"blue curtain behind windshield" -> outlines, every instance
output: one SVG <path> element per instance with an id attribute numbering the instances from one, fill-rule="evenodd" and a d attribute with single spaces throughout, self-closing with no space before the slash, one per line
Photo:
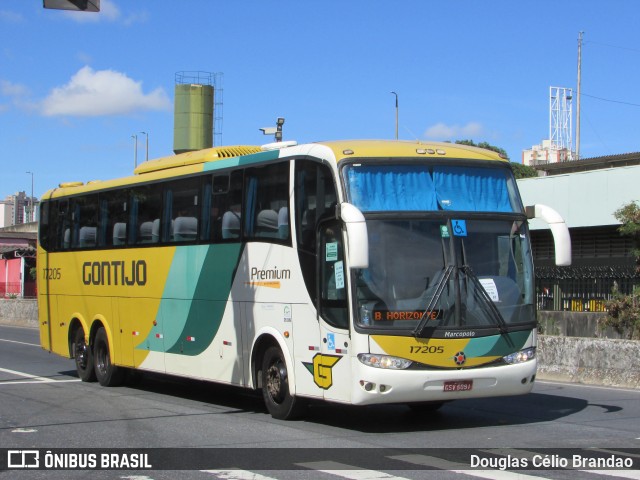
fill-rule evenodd
<path id="1" fill-rule="evenodd" d="M 433 168 L 434 176 L 433 180 L 435 187 L 438 204 L 442 210 L 513 212 L 506 183 L 505 173 L 501 170 L 494 170 L 484 168 L 437 166 Z"/>
<path id="2" fill-rule="evenodd" d="M 433 177 L 425 165 L 360 165 L 347 168 L 350 201 L 362 211 L 429 211 L 442 210 L 510 212 L 514 211 L 510 200 L 505 170 L 500 169 L 448 166 L 433 166 Z"/>
<path id="3" fill-rule="evenodd" d="M 349 190 L 352 203 L 363 211 L 425 211 L 438 209 L 433 181 L 427 169 L 423 166 L 397 165 L 399 166 L 363 166 L 348 169 Z"/>

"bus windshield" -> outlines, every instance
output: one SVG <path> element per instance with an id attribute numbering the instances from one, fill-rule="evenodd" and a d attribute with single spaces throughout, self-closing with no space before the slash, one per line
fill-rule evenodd
<path id="1" fill-rule="evenodd" d="M 512 174 L 508 169 L 471 165 L 439 165 L 406 162 L 406 164 L 356 163 L 345 166 L 344 172 L 349 200 L 366 214 L 369 239 L 369 268 L 355 271 L 358 316 L 356 320 L 361 325 L 422 335 L 426 329 L 441 329 L 498 328 L 503 331 L 513 325 L 532 324 L 535 320 L 533 300 L 533 272 L 530 249 L 520 201 Z"/>
<path id="2" fill-rule="evenodd" d="M 503 330 L 512 325 L 534 322 L 533 289 L 533 273 L 530 249 L 524 220 L 492 220 L 481 218 L 461 218 L 453 219 L 367 219 L 369 238 L 369 267 L 355 271 L 356 289 L 360 324 L 378 328 L 411 331 L 418 335 L 426 328 L 460 329 L 494 327 Z"/>

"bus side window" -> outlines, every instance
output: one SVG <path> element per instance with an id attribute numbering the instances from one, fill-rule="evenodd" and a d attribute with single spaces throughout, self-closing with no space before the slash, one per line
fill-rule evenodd
<path id="1" fill-rule="evenodd" d="M 290 236 L 288 206 L 289 190 L 289 162 L 285 162 L 276 164 L 248 169 L 245 181 L 245 236 L 249 239 L 273 241 L 280 243 L 289 241 Z"/>
<path id="2" fill-rule="evenodd" d="M 127 189 L 100 193 L 101 203 L 101 223 L 104 230 L 104 246 L 125 246 L 127 237 L 128 208 L 129 202 Z"/>
<path id="3" fill-rule="evenodd" d="M 97 243 L 98 200 L 98 195 L 95 194 L 71 199 L 72 225 L 72 247 L 82 249 L 95 247 Z"/>
<path id="4" fill-rule="evenodd" d="M 50 212 L 50 207 L 53 203 L 46 201 L 42 201 L 40 207 L 40 223 L 38 229 L 38 240 L 43 248 L 47 251 L 51 249 L 50 228 L 51 223 Z"/>
<path id="5" fill-rule="evenodd" d="M 69 206 L 69 202 L 66 198 L 57 202 L 57 210 L 53 213 L 57 216 L 56 223 L 56 250 L 62 250 L 70 248 L 71 244 L 71 228 Z"/>
<path id="6" fill-rule="evenodd" d="M 170 182 L 165 191 L 165 206 L 168 214 L 164 216 L 170 221 L 172 227 L 170 232 L 169 241 L 178 242 L 194 242 L 198 237 L 198 228 L 200 193 L 200 179 L 195 178 Z M 152 226 L 154 220 L 149 219 L 147 220 Z"/>
<path id="7" fill-rule="evenodd" d="M 308 160 L 296 160 L 295 173 L 295 206 L 296 238 L 298 250 L 298 256 L 308 293 L 315 305 L 317 299 L 316 258 L 316 233 L 317 219 L 327 216 L 336 202 L 336 192 L 331 171 L 328 166 Z"/>
<path id="8" fill-rule="evenodd" d="M 202 228 L 200 234 L 201 240 L 211 242 L 219 242 L 221 239 L 221 227 L 222 217 L 226 210 L 226 198 L 228 198 L 229 192 L 230 174 L 220 174 L 209 177 L 205 177 L 203 184 L 202 223 Z"/>
<path id="9" fill-rule="evenodd" d="M 65 199 L 61 200 L 54 200 L 49 203 L 49 220 L 50 224 L 46 235 L 48 247 L 51 251 L 61 250 L 65 248 L 64 244 L 65 232 L 69 230 L 68 238 L 70 238 L 70 233 L 68 215 L 68 200 Z"/>
<path id="10" fill-rule="evenodd" d="M 320 306 L 319 310 L 322 317 L 330 325 L 341 328 L 348 328 L 347 286 L 347 274 L 344 263 L 343 247 L 341 227 L 340 223 L 335 221 L 323 222 L 320 228 L 320 254 L 318 259 L 320 286 Z"/>
<path id="11" fill-rule="evenodd" d="M 158 227 L 162 209 L 162 203 L 161 188 L 157 185 L 146 185 L 132 190 L 131 201 L 131 208 L 129 214 L 129 222 L 127 230 L 129 245 L 149 243 L 151 239 L 145 235 L 150 228 L 153 232 L 153 224 L 157 220 Z"/>
<path id="12" fill-rule="evenodd" d="M 213 230 L 213 242 L 232 241 L 237 241 L 241 235 L 241 223 L 243 188 L 243 171 L 237 170 L 228 175 L 222 175 L 214 177 L 213 195 L 211 216 L 212 214 Z M 226 184 L 227 191 L 224 189 Z"/>

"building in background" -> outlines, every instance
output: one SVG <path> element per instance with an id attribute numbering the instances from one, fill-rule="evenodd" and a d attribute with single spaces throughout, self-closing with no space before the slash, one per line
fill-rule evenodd
<path id="1" fill-rule="evenodd" d="M 0 200 L 0 228 L 32 222 L 37 220 L 38 199 L 35 197 L 30 198 L 23 190 L 12 195 L 8 195 L 4 200 Z"/>
<path id="2" fill-rule="evenodd" d="M 576 157 L 573 151 L 572 140 L 573 133 L 572 124 L 572 104 L 573 94 L 571 88 L 559 87 L 550 87 L 549 94 L 549 138 L 545 140 L 539 145 L 535 145 L 530 149 L 522 151 L 522 163 L 527 166 L 533 166 L 551 164 L 574 160 Z"/>
<path id="3" fill-rule="evenodd" d="M 548 226 L 536 220 L 530 220 L 531 237 L 536 273 L 538 308 L 544 310 L 603 311 L 605 301 L 611 298 L 612 289 L 615 281 L 622 293 L 631 294 L 632 287 L 640 282 L 635 258 L 632 253 L 634 245 L 633 239 L 621 235 L 618 231 L 620 223 L 614 216 L 614 212 L 629 203 L 640 200 L 640 152 L 535 166 L 544 176 L 517 180 L 525 206 L 540 203 L 549 205 L 561 214 L 570 229 L 573 261 L 570 267 L 557 267 L 554 263 L 554 248 L 553 239 Z"/>
<path id="4" fill-rule="evenodd" d="M 33 222 L 4 228 L 0 228 L 0 298 L 7 297 L 21 297 L 28 298 L 36 296 L 36 258 L 37 224 Z"/>

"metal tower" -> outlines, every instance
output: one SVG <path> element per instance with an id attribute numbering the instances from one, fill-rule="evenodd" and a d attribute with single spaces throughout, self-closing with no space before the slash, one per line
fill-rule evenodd
<path id="1" fill-rule="evenodd" d="M 572 89 L 563 87 L 550 87 L 550 112 L 549 135 L 552 150 L 567 150 L 567 160 L 573 159 L 572 142 Z"/>

